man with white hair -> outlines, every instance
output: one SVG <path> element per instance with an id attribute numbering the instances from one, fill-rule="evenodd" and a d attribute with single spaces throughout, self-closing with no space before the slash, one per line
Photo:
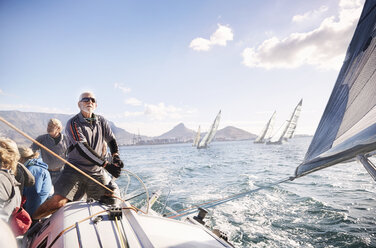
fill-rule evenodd
<path id="1" fill-rule="evenodd" d="M 114 135 L 107 120 L 103 116 L 93 114 L 97 106 L 97 101 L 93 93 L 89 92 L 83 92 L 79 98 L 78 105 L 80 112 L 68 121 L 66 127 L 66 134 L 68 141 L 68 146 L 67 161 L 74 165 L 95 179 L 103 184 L 107 184 L 105 169 L 115 178 L 120 177 L 121 169 L 124 166 L 118 154 L 118 146 Z M 67 164 L 55 185 L 55 191 L 54 195 L 38 208 L 32 218 L 39 219 L 53 213 L 69 201 L 73 201 L 79 195 L 86 193 L 87 197 L 99 200 L 101 196 L 105 194 L 106 190 L 90 179 L 78 172 Z M 106 143 L 110 149 L 112 157 L 112 162 L 107 161 L 102 154 Z"/>
<path id="2" fill-rule="evenodd" d="M 67 144 L 67 140 L 64 134 L 62 134 L 63 127 L 61 121 L 55 118 L 49 120 L 47 128 L 47 134 L 44 134 L 37 137 L 36 140 L 37 141 L 64 159 L 66 158 Z M 61 160 L 57 158 L 45 150 L 41 148 L 35 143 L 33 143 L 30 148 L 35 152 L 39 149 L 41 154 L 42 159 L 48 166 L 48 170 L 51 176 L 52 184 L 55 184 L 63 168 L 64 164 Z"/>

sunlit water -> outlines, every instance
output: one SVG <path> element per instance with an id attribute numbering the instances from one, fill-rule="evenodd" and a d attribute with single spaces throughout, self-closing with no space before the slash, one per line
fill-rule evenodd
<path id="1" fill-rule="evenodd" d="M 237 247 L 376 247 L 376 216 L 375 183 L 362 166 L 356 162 L 352 162 L 331 167 L 295 180 L 255 192 L 242 198 L 211 208 L 205 222 L 211 227 L 219 229 L 227 234 L 230 242 Z M 213 142 L 208 149 L 197 149 L 188 144 L 121 147 L 121 156 L 125 162 L 126 168 L 139 176 L 145 183 L 150 192 L 161 191 L 160 203 L 154 205 L 161 212 L 167 198 L 167 206 L 176 210 L 209 201 L 219 199 L 242 192 L 249 191 L 292 176 L 297 166 L 303 159 L 311 138 L 296 138 L 283 145 L 271 145 L 255 144 L 251 141 L 229 142 Z M 124 188 L 127 180 L 123 177 L 117 181 Z M 130 190 L 141 185 L 132 182 Z"/>

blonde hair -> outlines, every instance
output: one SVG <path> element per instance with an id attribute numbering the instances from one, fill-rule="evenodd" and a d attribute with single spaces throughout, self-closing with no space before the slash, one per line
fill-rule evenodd
<path id="1" fill-rule="evenodd" d="M 57 128 L 58 129 L 61 131 L 62 129 L 62 124 L 60 120 L 53 118 L 49 120 L 47 128 L 47 132 L 50 132 Z"/>
<path id="2" fill-rule="evenodd" d="M 24 146 L 20 146 L 18 149 L 21 159 L 25 160 L 26 162 L 28 159 L 32 159 L 37 158 L 39 157 L 39 153 L 37 152 L 34 153 L 32 149 L 28 147 Z"/>
<path id="3" fill-rule="evenodd" d="M 0 137 L 0 165 L 2 169 L 6 169 L 10 170 L 15 174 L 16 174 L 17 168 L 17 163 L 20 158 L 20 156 L 17 145 L 14 141 L 8 138 L 6 138 Z"/>

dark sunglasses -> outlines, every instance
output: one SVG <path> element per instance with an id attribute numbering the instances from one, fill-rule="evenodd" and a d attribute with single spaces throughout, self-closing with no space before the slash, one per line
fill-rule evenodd
<path id="1" fill-rule="evenodd" d="M 94 98 L 89 97 L 85 97 L 81 99 L 80 102 L 87 102 L 92 101 L 94 104 L 96 101 L 96 99 Z"/>

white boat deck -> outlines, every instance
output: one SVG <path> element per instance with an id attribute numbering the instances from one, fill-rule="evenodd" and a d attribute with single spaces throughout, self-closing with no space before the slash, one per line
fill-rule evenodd
<path id="1" fill-rule="evenodd" d="M 34 248 L 49 247 L 53 243 L 52 247 L 156 247 L 233 247 L 218 237 L 208 229 L 191 219 L 193 223 L 185 222 L 158 216 L 148 215 L 137 213 L 132 210 L 126 209 L 122 209 L 122 218 L 117 220 L 109 220 L 109 215 L 105 210 L 109 208 L 97 202 L 89 203 L 81 201 L 68 204 L 55 213 L 44 223 L 42 227 L 29 244 L 26 244 L 27 238 L 24 239 L 24 247 L 36 247 Z M 129 206 L 123 205 L 124 208 Z"/>

